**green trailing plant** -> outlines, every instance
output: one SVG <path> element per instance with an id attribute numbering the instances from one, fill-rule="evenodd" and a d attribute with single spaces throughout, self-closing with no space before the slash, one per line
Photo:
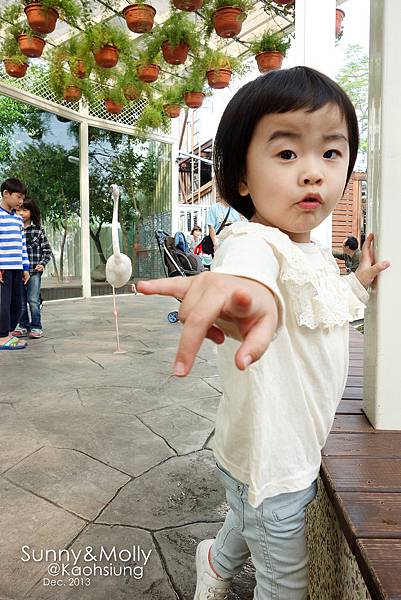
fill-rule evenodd
<path id="1" fill-rule="evenodd" d="M 204 54 L 201 58 L 201 63 L 202 67 L 205 72 L 212 69 L 228 69 L 235 73 L 241 75 L 245 74 L 249 67 L 246 63 L 237 57 L 231 56 L 219 48 L 215 49 L 207 47 Z"/>
<path id="2" fill-rule="evenodd" d="M 0 12 L 0 30 L 6 27 L 12 26 L 19 20 L 23 13 L 23 8 L 20 2 L 15 2 L 15 3 L 8 5 L 4 10 Z"/>
<path id="3" fill-rule="evenodd" d="M 148 84 L 141 81 L 138 77 L 135 69 L 127 68 L 124 73 L 119 76 L 116 83 L 120 88 L 123 92 L 127 88 L 134 87 L 137 91 L 139 95 L 143 92 L 146 92 L 148 88 Z"/>
<path id="4" fill-rule="evenodd" d="M 160 129 L 165 132 L 169 130 L 170 124 L 169 119 L 163 110 L 163 104 L 166 104 L 160 99 L 154 99 L 150 98 L 148 103 L 142 112 L 136 123 L 136 126 L 143 131 L 147 131 L 153 129 Z"/>
<path id="5" fill-rule="evenodd" d="M 38 2 L 46 9 L 56 9 L 60 16 L 64 20 L 77 22 L 75 21 L 81 16 L 82 8 L 83 3 L 80 3 L 75 0 L 23 0 L 23 4 L 26 6 Z"/>
<path id="6" fill-rule="evenodd" d="M 264 0 L 264 5 L 263 10 L 271 17 L 287 17 L 294 18 L 295 14 L 295 3 L 288 3 L 284 5 L 277 4 L 272 0 Z"/>
<path id="7" fill-rule="evenodd" d="M 156 29 L 155 34 L 154 34 L 160 46 L 164 41 L 168 41 L 171 46 L 175 47 L 182 43 L 186 43 L 194 53 L 198 50 L 200 45 L 200 36 L 194 24 L 184 12 L 176 10 L 172 10 L 170 15 L 160 27 Z"/>
<path id="8" fill-rule="evenodd" d="M 162 105 L 175 105 L 184 106 L 185 104 L 183 98 L 183 89 L 182 84 L 173 84 L 166 88 L 164 86 L 163 89 L 159 88 L 161 92 L 162 101 Z"/>
<path id="9" fill-rule="evenodd" d="M 34 37 L 38 37 L 45 40 L 45 35 L 34 31 L 31 29 L 27 22 L 22 21 L 14 24 L 9 30 L 13 36 L 17 39 L 19 35 L 24 34 L 30 38 Z"/>
<path id="10" fill-rule="evenodd" d="M 111 100 L 117 104 L 126 105 L 127 101 L 123 93 L 122 89 L 117 86 L 104 86 L 101 92 L 102 98 L 106 100 L 107 99 Z"/>
<path id="11" fill-rule="evenodd" d="M 291 45 L 291 41 L 288 37 L 284 37 L 280 34 L 272 33 L 274 32 L 265 31 L 261 36 L 253 39 L 250 44 L 249 48 L 252 53 L 256 55 L 262 52 L 274 51 L 281 52 L 284 56 Z"/>
<path id="12" fill-rule="evenodd" d="M 151 64 L 158 64 L 161 59 L 161 53 L 160 42 L 158 36 L 153 35 L 149 34 L 146 45 L 140 50 L 136 62 L 137 65 L 141 67 Z"/>
<path id="13" fill-rule="evenodd" d="M 182 85 L 182 93 L 184 94 L 188 92 L 202 92 L 206 94 L 206 75 L 204 71 L 201 67 L 200 63 L 194 63 L 191 71 L 187 77 L 183 80 Z"/>
<path id="14" fill-rule="evenodd" d="M 63 46 L 65 49 L 69 66 L 72 73 L 77 69 L 78 61 L 82 61 L 85 65 L 86 71 L 86 77 L 88 77 L 95 65 L 95 61 L 92 53 L 89 47 L 87 38 L 83 37 L 72 37 Z"/>
<path id="15" fill-rule="evenodd" d="M 6 59 L 10 60 L 15 63 L 20 64 L 28 63 L 28 57 L 26 56 L 20 51 L 18 43 L 16 39 L 13 35 L 9 33 L 4 39 L 0 47 L 0 56 L 2 60 Z"/>
<path id="16" fill-rule="evenodd" d="M 96 52 L 106 45 L 110 45 L 115 47 L 120 51 L 121 55 L 129 57 L 132 51 L 132 45 L 130 37 L 121 28 L 113 26 L 108 23 L 99 23 L 94 25 L 90 24 L 86 30 L 86 38 L 88 46 L 92 52 Z"/>

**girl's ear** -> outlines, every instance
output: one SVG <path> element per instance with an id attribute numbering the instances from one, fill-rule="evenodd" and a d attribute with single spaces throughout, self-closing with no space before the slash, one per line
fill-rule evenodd
<path id="1" fill-rule="evenodd" d="M 246 196 L 249 194 L 249 190 L 246 182 L 245 179 L 241 179 L 239 183 L 238 191 L 241 196 Z"/>

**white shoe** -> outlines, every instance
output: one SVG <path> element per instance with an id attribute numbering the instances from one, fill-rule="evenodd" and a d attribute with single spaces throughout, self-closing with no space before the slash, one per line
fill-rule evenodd
<path id="1" fill-rule="evenodd" d="M 196 551 L 196 559 L 197 581 L 194 600 L 227 600 L 229 591 L 231 586 L 231 579 L 224 579 L 216 575 L 210 566 L 208 557 L 209 553 L 209 550 L 213 543 L 213 538 L 200 542 Z"/>

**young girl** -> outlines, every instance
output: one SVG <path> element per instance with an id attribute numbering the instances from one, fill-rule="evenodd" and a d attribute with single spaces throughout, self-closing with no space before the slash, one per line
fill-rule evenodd
<path id="1" fill-rule="evenodd" d="M 214 151 L 215 172 L 221 196 L 251 222 L 236 222 L 222 233 L 223 242 L 216 254 L 211 272 L 194 277 L 143 282 L 137 287 L 142 293 L 171 295 L 182 299 L 179 315 L 184 325 L 175 364 L 175 375 L 187 376 L 203 338 L 208 337 L 219 344 L 218 359 L 224 394 L 217 413 L 214 448 L 218 472 L 226 489 L 230 510 L 215 540 L 203 540 L 196 549 L 197 581 L 195 600 L 225 598 L 232 580 L 250 554 L 256 570 L 255 600 L 304 600 L 307 596 L 307 551 L 305 541 L 305 508 L 315 496 L 322 450 L 333 422 L 335 411 L 344 390 L 348 369 L 348 324 L 368 300 L 367 289 L 379 272 L 390 266 L 388 262 L 373 263 L 372 234 L 366 239 L 358 271 L 342 278 L 330 250 L 311 240 L 311 232 L 333 211 L 352 173 L 358 146 L 358 125 L 353 105 L 339 86 L 323 74 L 304 66 L 269 72 L 241 88 L 227 106 L 217 132 Z"/>
<path id="2" fill-rule="evenodd" d="M 45 233 L 41 227 L 41 221 L 39 208 L 33 200 L 26 198 L 18 212 L 23 219 L 26 239 L 26 243 L 30 266 L 29 270 L 30 274 L 30 278 L 27 284 L 22 291 L 22 309 L 18 324 L 13 334 L 17 337 L 23 337 L 28 336 L 33 339 L 41 337 L 43 332 L 41 320 L 40 299 L 41 277 L 45 267 L 51 258 L 51 249 Z M 28 312 L 28 305 L 30 312 L 30 318 Z"/>

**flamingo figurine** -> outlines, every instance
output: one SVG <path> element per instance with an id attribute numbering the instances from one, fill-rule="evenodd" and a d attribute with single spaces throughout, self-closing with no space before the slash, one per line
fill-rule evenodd
<path id="1" fill-rule="evenodd" d="M 115 289 L 122 287 L 127 284 L 132 274 L 132 264 L 130 258 L 126 255 L 120 252 L 118 232 L 118 209 L 120 192 L 118 185 L 114 184 L 110 186 L 110 191 L 114 202 L 112 224 L 112 235 L 113 253 L 108 259 L 106 263 L 106 279 L 113 289 L 113 302 L 116 332 L 117 348 L 114 354 L 122 354 L 126 352 L 120 348 L 118 321 L 118 316 L 116 304 L 116 298 Z"/>

